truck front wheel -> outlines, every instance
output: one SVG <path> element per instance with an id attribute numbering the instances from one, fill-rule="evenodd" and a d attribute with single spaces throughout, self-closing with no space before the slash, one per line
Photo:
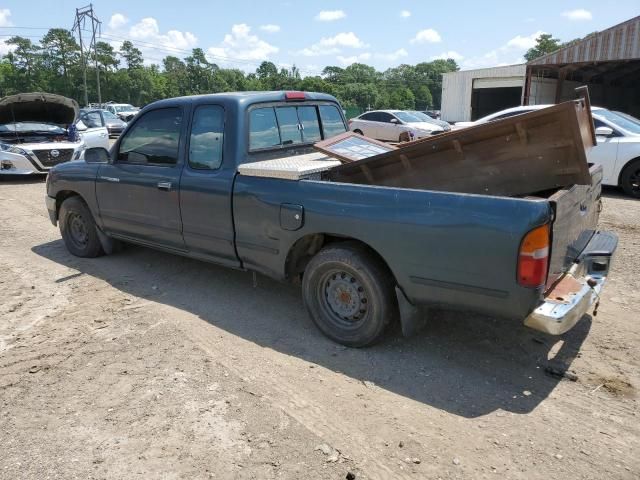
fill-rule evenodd
<path id="1" fill-rule="evenodd" d="M 350 347 L 362 347 L 370 345 L 381 339 L 388 324 L 397 317 L 397 301 L 395 297 L 393 279 L 384 264 L 374 255 L 359 245 L 346 242 L 325 247 L 313 257 L 305 270 L 302 285 L 303 298 L 308 311 L 314 322 L 323 333 L 334 341 Z"/>
<path id="2" fill-rule="evenodd" d="M 79 196 L 72 196 L 63 201 L 59 211 L 59 223 L 61 235 L 69 252 L 78 257 L 97 257 L 104 253 L 98 236 L 97 227 L 89 209 Z"/>

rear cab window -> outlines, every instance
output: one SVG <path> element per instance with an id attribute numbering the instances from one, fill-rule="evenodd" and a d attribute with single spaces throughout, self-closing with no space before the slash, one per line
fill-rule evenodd
<path id="1" fill-rule="evenodd" d="M 261 106 L 258 104 L 249 110 L 249 151 L 256 151 L 285 148 L 289 146 L 300 145 L 310 145 L 318 141 L 346 132 L 347 128 L 337 105 L 326 103 L 299 103 L 293 104 L 285 102 Z"/>

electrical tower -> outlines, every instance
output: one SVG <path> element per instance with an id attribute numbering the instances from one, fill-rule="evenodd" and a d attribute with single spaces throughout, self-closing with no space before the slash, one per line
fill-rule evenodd
<path id="1" fill-rule="evenodd" d="M 100 79 L 96 46 L 96 36 L 100 36 L 101 32 L 101 23 L 94 13 L 92 3 L 88 6 L 76 9 L 75 19 L 72 31 L 77 33 L 80 47 L 81 62 L 83 70 L 84 100 L 87 107 L 89 103 L 88 99 L 87 80 L 87 53 L 93 49 L 95 62 L 97 87 L 98 103 L 102 103 L 101 98 Z M 86 40 L 83 40 L 83 32 L 90 35 L 90 40 L 87 45 Z M 88 31 L 86 28 L 87 23 L 90 23 L 90 28 Z"/>

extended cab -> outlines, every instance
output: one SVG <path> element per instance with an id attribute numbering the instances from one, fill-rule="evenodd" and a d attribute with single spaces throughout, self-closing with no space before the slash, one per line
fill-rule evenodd
<path id="1" fill-rule="evenodd" d="M 329 181 L 323 173 L 340 163 L 313 151 L 312 144 L 347 131 L 341 107 L 330 95 L 298 92 L 250 92 L 207 95 L 161 100 L 142 109 L 109 152 L 97 148 L 86 151 L 85 160 L 59 165 L 50 172 L 47 184 L 47 207 L 54 226 L 57 222 L 69 252 L 85 258 L 113 252 L 116 241 L 131 242 L 231 267 L 259 272 L 279 280 L 301 281 L 303 301 L 316 325 L 329 337 L 348 346 L 366 346 L 380 339 L 389 324 L 399 321 L 406 335 L 416 330 L 426 318 L 422 307 L 436 305 L 469 310 L 521 321 L 533 328 L 556 335 L 569 330 L 589 309 L 604 284 L 618 240 L 613 234 L 597 231 L 602 177 L 602 167 L 590 167 L 587 183 L 524 196 L 485 195 Z"/>

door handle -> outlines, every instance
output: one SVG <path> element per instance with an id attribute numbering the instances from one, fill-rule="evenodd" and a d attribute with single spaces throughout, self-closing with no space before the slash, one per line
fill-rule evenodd
<path id="1" fill-rule="evenodd" d="M 170 191 L 172 186 L 171 182 L 158 182 L 157 184 L 157 188 L 161 190 L 168 191 Z"/>

